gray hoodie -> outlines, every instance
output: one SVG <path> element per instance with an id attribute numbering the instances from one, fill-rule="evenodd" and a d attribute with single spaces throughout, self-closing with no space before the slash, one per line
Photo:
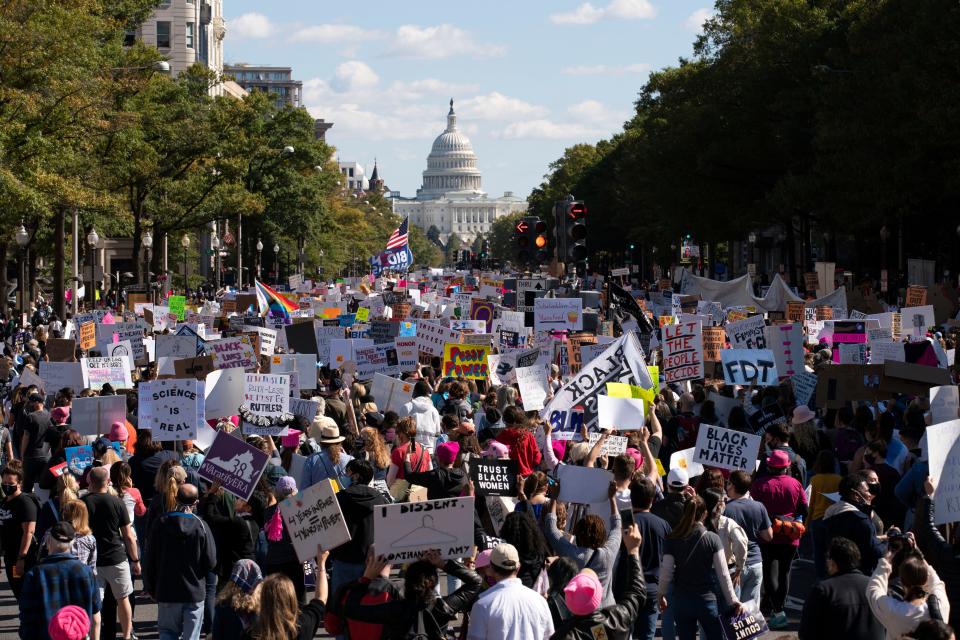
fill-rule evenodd
<path id="1" fill-rule="evenodd" d="M 426 448 L 433 455 L 437 438 L 442 432 L 440 415 L 429 396 L 420 396 L 407 403 L 403 406 L 404 414 L 416 418 L 417 430 L 415 440 Z"/>

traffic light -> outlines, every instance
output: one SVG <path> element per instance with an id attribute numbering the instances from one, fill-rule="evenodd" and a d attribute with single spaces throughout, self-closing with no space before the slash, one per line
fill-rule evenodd
<path id="1" fill-rule="evenodd" d="M 530 232 L 531 226 L 528 218 L 523 218 L 515 225 L 515 239 L 517 250 L 518 262 L 521 264 L 529 263 L 531 256 L 531 243 Z"/>
<path id="2" fill-rule="evenodd" d="M 567 232 L 567 259 L 571 262 L 581 262 L 587 259 L 586 237 L 587 233 L 586 221 L 587 211 L 586 205 L 581 201 L 571 201 L 567 203 L 565 225 Z"/>
<path id="3" fill-rule="evenodd" d="M 548 241 L 546 234 L 547 230 L 547 224 L 543 221 L 538 219 L 534 227 L 535 238 L 534 243 L 536 250 L 536 259 L 539 264 L 547 262 L 549 258 Z"/>

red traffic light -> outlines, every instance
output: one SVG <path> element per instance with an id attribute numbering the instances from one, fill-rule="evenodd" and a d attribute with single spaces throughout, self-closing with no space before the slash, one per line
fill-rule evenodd
<path id="1" fill-rule="evenodd" d="M 528 223 L 524 220 L 520 220 L 516 225 L 516 229 L 517 233 L 524 234 L 528 231 L 529 227 Z"/>
<path id="2" fill-rule="evenodd" d="M 535 230 L 537 234 L 544 234 L 547 230 L 547 223 L 541 220 L 535 224 Z"/>
<path id="3" fill-rule="evenodd" d="M 582 202 L 574 202 L 569 205 L 568 212 L 568 216 L 572 219 L 578 219 L 583 218 L 587 215 L 587 210 L 586 205 Z"/>

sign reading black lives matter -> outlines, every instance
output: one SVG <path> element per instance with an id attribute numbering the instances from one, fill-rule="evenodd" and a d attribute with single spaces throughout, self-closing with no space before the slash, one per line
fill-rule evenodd
<path id="1" fill-rule="evenodd" d="M 470 462 L 470 476 L 477 494 L 484 496 L 502 496 L 515 497 L 518 493 L 517 481 L 518 469 L 518 464 L 516 460 L 481 460 Z"/>
<path id="2" fill-rule="evenodd" d="M 694 450 L 693 461 L 708 466 L 731 470 L 745 470 L 752 473 L 755 468 L 762 436 L 749 434 L 702 423 L 699 428 L 696 446 Z"/>

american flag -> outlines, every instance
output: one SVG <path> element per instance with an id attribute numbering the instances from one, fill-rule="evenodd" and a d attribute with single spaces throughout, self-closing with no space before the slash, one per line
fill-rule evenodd
<path id="1" fill-rule="evenodd" d="M 387 242 L 386 249 L 389 250 L 402 247 L 408 244 L 408 218 L 405 218 L 401 224 L 392 234 Z"/>

